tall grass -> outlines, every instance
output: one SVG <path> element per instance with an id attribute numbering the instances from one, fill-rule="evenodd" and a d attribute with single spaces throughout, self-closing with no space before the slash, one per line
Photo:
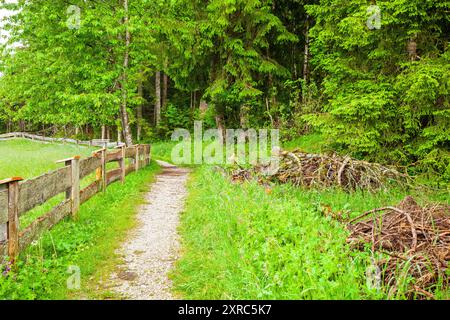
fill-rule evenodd
<path id="1" fill-rule="evenodd" d="M 404 192 L 394 190 L 374 194 L 363 192 L 346 193 L 340 190 L 308 190 L 285 185 L 274 186 L 267 189 L 255 183 L 246 183 L 242 185 L 231 184 L 229 180 L 208 167 L 201 167 L 194 174 L 189 183 L 190 194 L 180 229 L 183 241 L 183 255 L 176 268 L 173 277 L 177 292 L 186 299 L 376 299 L 387 298 L 387 288 L 379 290 L 367 285 L 366 271 L 370 263 L 370 250 L 359 252 L 351 251 L 346 242 L 347 234 L 345 226 L 325 213 L 324 208 L 331 207 L 334 212 L 342 211 L 354 216 L 372 208 L 396 204 L 405 196 Z M 394 298 L 405 298 L 405 293 L 400 290 Z M 426 195 L 414 194 L 421 201 L 428 199 Z M 436 293 L 442 297 L 446 293 Z"/>

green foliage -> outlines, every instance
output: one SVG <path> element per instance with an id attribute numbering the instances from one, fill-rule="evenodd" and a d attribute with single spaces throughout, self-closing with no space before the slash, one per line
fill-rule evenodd
<path id="1" fill-rule="evenodd" d="M 210 168 L 202 167 L 195 172 L 189 186 L 190 194 L 180 230 L 184 247 L 182 259 L 177 263 L 173 278 L 176 290 L 186 299 L 387 299 L 389 287 L 379 291 L 367 287 L 366 270 L 370 263 L 370 248 L 364 253 L 354 253 L 346 243 L 347 232 L 344 226 L 322 213 L 323 206 L 329 206 L 335 211 L 347 212 L 352 217 L 372 208 L 398 203 L 405 195 L 394 190 L 388 193 L 370 194 L 359 192 L 350 194 L 337 190 L 304 190 L 287 185 L 265 188 L 252 182 L 241 185 L 232 184 L 224 177 Z M 404 293 L 400 287 L 396 298 L 404 298 Z M 418 199 L 423 199 L 424 195 L 417 194 Z M 439 296 L 445 297 L 445 292 L 439 292 Z"/>
<path id="2" fill-rule="evenodd" d="M 289 70 L 279 61 L 272 58 L 269 54 L 273 45 L 291 43 L 297 41 L 297 37 L 286 29 L 282 22 L 273 9 L 273 1 L 250 1 L 246 0 L 230 1 L 212 0 L 206 6 L 200 1 L 181 0 L 176 2 L 176 6 L 182 7 L 184 12 L 183 21 L 178 24 L 179 28 L 169 35 L 176 41 L 176 51 L 179 55 L 184 54 L 187 60 L 181 68 L 177 63 L 171 76 L 179 85 L 199 89 L 204 92 L 203 97 L 211 102 L 217 113 L 223 115 L 227 123 L 232 124 L 238 123 L 243 108 L 250 108 L 256 115 L 265 106 L 264 97 L 267 92 L 268 77 L 277 77 L 284 78 L 289 76 Z M 192 48 L 187 49 L 178 43 L 178 41 L 188 41 Z M 194 79 L 194 83 L 190 82 L 187 78 Z"/>
<path id="3" fill-rule="evenodd" d="M 425 168 L 432 169 L 442 174 L 448 170 L 449 152 L 449 67 L 448 38 L 445 33 L 447 20 L 445 5 L 440 1 L 377 1 L 381 14 L 381 29 L 370 30 L 365 24 L 368 18 L 366 1 L 322 0 L 319 4 L 306 7 L 317 23 L 311 31 L 313 39 L 312 50 L 313 62 L 324 76 L 322 84 L 327 101 L 323 108 L 323 112 L 306 115 L 304 119 L 324 133 L 334 146 L 357 156 L 385 162 L 407 164 L 414 162 Z M 449 182 L 448 175 L 444 174 L 443 180 Z"/>
<path id="4" fill-rule="evenodd" d="M 369 28 L 367 21 L 371 19 L 370 4 L 367 0 L 224 0 L 131 1 L 128 15 L 119 0 L 73 2 L 82 9 L 80 29 L 68 29 L 67 3 L 44 0 L 39 2 L 22 1 L 1 6 L 21 10 L 7 20 L 5 28 L 12 34 L 0 58 L 0 126 L 3 130 L 6 123 L 24 121 L 36 128 L 41 124 L 74 127 L 89 126 L 97 130 L 102 124 L 114 127 L 120 122 L 119 104 L 126 100 L 131 124 L 137 124 L 136 107 L 144 105 L 144 114 L 140 121 L 146 140 L 167 138 L 175 127 L 191 127 L 194 119 L 205 119 L 207 128 L 216 126 L 221 119 L 225 127 L 274 127 L 280 129 L 284 140 L 295 140 L 298 136 L 316 130 L 323 134 L 330 148 L 369 160 L 408 166 L 411 173 L 434 173 L 442 176 L 441 183 L 448 184 L 449 158 L 449 68 L 447 3 L 437 0 L 381 0 L 376 2 L 381 14 L 380 29 Z M 158 128 L 148 128 L 154 121 L 154 75 L 157 70 L 169 76 L 169 102 L 162 111 L 163 121 Z M 197 110 L 200 100 L 209 103 L 208 113 L 201 115 Z M 125 29 L 132 33 L 129 47 L 124 42 Z M 129 66 L 124 68 L 125 55 L 130 57 Z M 126 15 L 131 19 L 127 24 L 123 23 Z"/>
<path id="5" fill-rule="evenodd" d="M 305 120 L 305 115 L 316 113 L 320 111 L 322 107 L 322 96 L 316 83 L 312 82 L 308 83 L 303 79 L 296 80 L 289 80 L 284 83 L 284 88 L 290 92 L 288 104 L 278 104 L 278 108 L 271 108 L 268 112 L 270 115 L 271 119 L 279 119 L 278 127 L 284 140 L 294 140 L 303 135 L 311 132 L 311 128 Z"/>
<path id="6" fill-rule="evenodd" d="M 128 107 L 132 110 L 140 102 L 137 92 L 137 81 L 143 72 L 156 63 L 153 53 L 158 49 L 152 47 L 155 39 L 147 28 L 151 29 L 155 28 L 155 20 L 142 16 L 141 11 L 157 10 L 163 4 L 133 1 L 128 14 L 132 17 L 129 27 L 123 24 L 124 11 L 122 1 L 114 0 L 96 2 L 75 1 L 70 4 L 80 7 L 80 28 L 69 28 L 68 24 L 73 14 L 68 11 L 68 3 L 44 0 L 36 2 L 20 1 L 16 4 L 3 5 L 8 8 L 17 10 L 5 27 L 11 34 L 9 41 L 5 44 L 1 60 L 3 76 L 0 82 L 0 114 L 12 121 L 25 120 L 31 123 L 64 125 L 69 124 L 78 126 L 87 124 L 95 126 L 106 125 L 114 125 L 119 113 L 119 105 L 123 98 L 122 87 L 126 87 Z M 133 31 L 133 45 L 128 49 L 123 40 L 126 26 Z M 123 67 L 125 49 L 132 58 L 124 79 Z"/>
<path id="7" fill-rule="evenodd" d="M 159 130 L 163 135 L 166 139 L 171 137 L 172 132 L 176 129 L 183 128 L 193 128 L 193 118 L 191 114 L 193 112 L 188 108 L 176 108 L 173 104 L 169 104 L 166 108 L 163 117 L 162 122 L 160 125 Z"/>

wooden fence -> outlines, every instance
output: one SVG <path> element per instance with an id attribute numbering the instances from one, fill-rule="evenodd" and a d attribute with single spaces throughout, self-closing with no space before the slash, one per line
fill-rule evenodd
<path id="1" fill-rule="evenodd" d="M 107 186 L 117 181 L 124 182 L 126 175 L 148 165 L 151 159 L 151 145 L 137 145 L 129 147 L 122 146 L 113 151 L 109 151 L 105 148 L 93 153 L 92 157 L 82 159 L 78 156 L 57 162 L 63 163 L 64 167 L 47 173 L 39 177 L 24 181 L 19 176 L 0 181 L 0 256 L 9 256 L 12 261 L 28 246 L 34 241 L 38 239 L 43 232 L 50 229 L 65 217 L 69 215 L 76 219 L 81 204 L 87 201 L 97 193 L 105 190 Z M 19 230 L 19 218 L 34 208 L 41 205 L 60 193 L 65 193 L 65 199 L 50 211 L 36 220 L 24 230 Z M 80 190 L 80 181 L 95 171 L 96 177 L 95 181 L 85 188 Z M 112 162 L 118 162 L 120 168 L 107 171 L 106 164 Z M 130 165 L 126 165 L 127 158 L 132 160 Z"/>
<path id="2" fill-rule="evenodd" d="M 109 148 L 113 148 L 119 146 L 123 146 L 125 143 L 117 142 L 110 142 L 109 140 L 97 139 L 86 141 L 79 140 L 66 138 L 55 138 L 42 136 L 29 133 L 21 132 L 11 132 L 13 133 L 0 134 L 0 140 L 9 140 L 15 138 L 20 138 L 27 139 L 35 141 L 48 142 L 53 142 L 74 144 L 81 145 L 102 147 Z"/>

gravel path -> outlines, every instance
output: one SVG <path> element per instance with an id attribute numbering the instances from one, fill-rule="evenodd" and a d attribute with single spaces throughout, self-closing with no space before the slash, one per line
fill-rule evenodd
<path id="1" fill-rule="evenodd" d="M 152 189 L 146 196 L 146 203 L 137 215 L 139 226 L 131 232 L 127 241 L 122 247 L 118 253 L 124 257 L 124 265 L 118 267 L 118 271 L 112 275 L 112 290 L 117 293 L 125 299 L 140 300 L 170 300 L 174 298 L 171 292 L 171 282 L 168 278 L 168 274 L 179 256 L 179 238 L 177 232 L 179 221 L 179 215 L 184 207 L 184 202 L 187 195 L 186 183 L 189 172 L 188 170 L 176 167 L 164 162 L 158 162 L 163 168 L 163 172 L 157 176 L 157 181 L 152 185 Z"/>

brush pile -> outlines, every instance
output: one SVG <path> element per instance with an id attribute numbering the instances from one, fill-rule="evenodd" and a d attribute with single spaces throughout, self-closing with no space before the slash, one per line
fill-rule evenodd
<path id="1" fill-rule="evenodd" d="M 349 191 L 360 189 L 371 191 L 387 188 L 390 184 L 394 184 L 406 185 L 411 178 L 406 175 L 401 173 L 394 169 L 383 166 L 379 164 L 353 159 L 349 157 L 343 157 L 336 154 L 326 155 L 309 154 L 298 150 L 291 152 L 283 151 L 278 154 L 279 163 L 278 168 L 274 174 L 264 176 L 264 172 L 267 170 L 268 166 L 258 165 L 248 170 L 241 168 L 232 172 L 232 180 L 235 182 L 242 182 L 256 176 L 262 181 L 266 182 L 289 183 L 298 186 L 321 188 L 325 188 L 337 186 Z"/>
<path id="2" fill-rule="evenodd" d="M 439 284 L 445 288 L 450 288 L 450 274 L 448 269 L 450 260 L 450 205 L 436 205 L 420 207 L 411 196 L 407 197 L 396 207 L 387 207 L 371 210 L 350 221 L 347 226 L 351 233 L 348 241 L 354 249 L 364 250 L 369 246 L 374 254 L 386 257 L 375 262 L 380 271 L 383 283 L 390 288 L 389 296 L 393 297 L 400 286 L 407 285 L 407 294 L 409 298 L 434 298 L 432 291 Z M 404 282 L 409 278 L 414 278 L 413 282 Z"/>

